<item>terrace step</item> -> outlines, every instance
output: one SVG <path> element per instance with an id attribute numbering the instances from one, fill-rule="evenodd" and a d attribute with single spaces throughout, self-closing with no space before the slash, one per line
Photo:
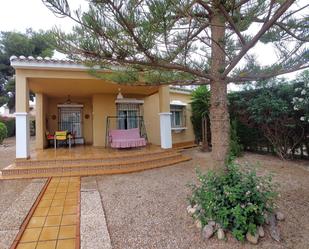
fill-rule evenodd
<path id="1" fill-rule="evenodd" d="M 140 152 L 125 153 L 116 155 L 112 154 L 107 156 L 97 157 L 99 156 L 93 157 L 88 156 L 75 158 L 53 159 L 38 159 L 16 160 L 15 163 L 16 167 L 49 166 L 47 167 L 54 166 L 58 166 L 84 164 L 98 163 L 121 162 L 127 162 L 136 160 L 136 158 L 146 158 L 162 156 L 173 153 L 177 152 L 177 150 L 168 150 L 164 151 L 158 150 L 160 151 L 154 151 L 139 153 Z"/>
<path id="2" fill-rule="evenodd" d="M 30 166 L 28 167 L 24 166 L 20 167 L 13 164 L 6 168 L 2 170 L 2 179 L 32 178 L 36 178 L 56 176 L 82 176 L 93 175 L 112 174 L 129 173 L 134 172 L 171 165 L 189 160 L 192 158 L 183 155 L 174 151 L 170 151 L 169 153 L 164 152 L 158 153 L 149 153 L 153 155 L 151 155 L 140 158 L 133 160 L 125 161 L 120 159 L 113 161 L 96 162 L 78 163 L 78 164 L 54 165 L 53 166 L 44 164 L 40 165 Z"/>

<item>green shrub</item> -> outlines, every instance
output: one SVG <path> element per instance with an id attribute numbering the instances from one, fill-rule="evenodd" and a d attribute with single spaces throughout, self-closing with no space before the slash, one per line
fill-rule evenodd
<path id="1" fill-rule="evenodd" d="M 189 198 L 191 205 L 198 204 L 201 208 L 195 217 L 201 221 L 203 225 L 207 225 L 208 221 L 212 220 L 221 225 L 222 228 L 231 231 L 234 237 L 239 240 L 243 241 L 247 232 L 253 234 L 256 232 L 257 226 L 261 225 L 265 222 L 264 217 L 265 212 L 273 212 L 274 204 L 274 200 L 277 195 L 275 191 L 275 186 L 273 185 L 271 176 L 257 176 L 255 171 L 248 165 L 243 167 L 231 161 L 226 172 L 217 173 L 212 171 L 207 174 L 202 174 L 197 170 L 197 174 L 199 185 L 194 184 L 190 185 L 192 189 L 192 196 Z"/>
<path id="2" fill-rule="evenodd" d="M 232 158 L 236 157 L 241 156 L 241 155 L 243 151 L 243 145 L 240 144 L 238 135 L 237 134 L 237 122 L 236 120 L 232 120 L 231 122 L 230 137 L 230 150 L 229 157 Z"/>
<path id="3" fill-rule="evenodd" d="M 192 115 L 191 120 L 193 127 L 196 140 L 197 141 L 201 141 L 202 139 L 202 121 L 203 117 L 208 116 L 209 112 L 210 104 L 210 92 L 207 86 L 203 85 L 196 88 L 196 89 L 192 91 L 191 99 L 191 103 Z"/>
<path id="4" fill-rule="evenodd" d="M 5 137 L 6 138 L 7 136 L 7 129 L 4 123 L 0 122 L 0 144 L 2 144 Z"/>
<path id="5" fill-rule="evenodd" d="M 7 129 L 7 137 L 11 137 L 15 136 L 15 118 L 5 117 L 0 117 L 0 122 L 4 123 L 6 125 Z"/>

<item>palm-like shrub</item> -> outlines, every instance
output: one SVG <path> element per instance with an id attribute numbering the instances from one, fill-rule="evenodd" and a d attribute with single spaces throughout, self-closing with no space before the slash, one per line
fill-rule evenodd
<path id="1" fill-rule="evenodd" d="M 198 87 L 192 92 L 191 101 L 192 115 L 191 120 L 193 125 L 195 136 L 197 141 L 201 141 L 202 139 L 202 121 L 203 117 L 207 117 L 209 113 L 210 103 L 210 92 L 208 88 L 208 87 L 203 85 Z"/>

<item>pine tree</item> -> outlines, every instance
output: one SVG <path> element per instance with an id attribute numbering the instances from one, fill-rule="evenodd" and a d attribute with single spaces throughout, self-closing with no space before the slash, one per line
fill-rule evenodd
<path id="1" fill-rule="evenodd" d="M 210 112 L 212 143 L 212 154 L 215 165 L 222 168 L 226 159 L 229 148 L 229 133 L 230 125 L 227 104 L 227 84 L 232 82 L 239 84 L 249 81 L 265 79 L 308 67 L 308 5 L 306 1 L 286 0 L 90 0 L 88 11 L 76 10 L 71 10 L 68 0 L 43 0 L 46 6 L 52 10 L 56 15 L 71 17 L 77 24 L 71 34 L 66 34 L 60 30 L 55 30 L 56 44 L 61 50 L 77 60 L 83 60 L 106 67 L 112 64 L 124 65 L 127 69 L 125 73 L 119 72 L 119 82 L 136 82 L 142 73 L 144 84 L 172 84 L 179 85 L 202 84 L 210 84 L 211 90 L 211 105 Z M 250 50 L 259 42 L 273 44 L 278 56 L 278 62 L 270 66 L 260 66 Z"/>
<path id="2" fill-rule="evenodd" d="M 10 64 L 10 58 L 12 55 L 21 56 L 19 55 L 30 56 L 49 56 L 49 57 L 53 55 L 53 49 L 49 41 L 52 35 L 47 32 L 41 31 L 36 32 L 30 29 L 29 29 L 24 33 L 17 32 L 13 31 L 5 32 L 0 32 L 0 107 L 5 104 L 8 106 L 11 112 L 15 110 L 15 79 L 13 78 L 14 72 L 13 68 Z M 33 99 L 33 95 L 31 93 L 30 98 Z"/>

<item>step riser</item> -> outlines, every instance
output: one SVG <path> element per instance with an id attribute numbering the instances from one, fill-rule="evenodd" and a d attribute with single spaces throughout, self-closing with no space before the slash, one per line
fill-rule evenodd
<path id="1" fill-rule="evenodd" d="M 50 174 L 61 173 L 74 172 L 87 171 L 110 170 L 117 170 L 133 168 L 137 165 L 140 167 L 146 167 L 149 165 L 154 164 L 158 164 L 174 160 L 181 157 L 181 155 L 177 154 L 175 154 L 168 157 L 163 158 L 159 158 L 155 160 L 148 160 L 143 162 L 125 163 L 127 164 L 119 163 L 115 163 L 111 165 L 102 165 L 90 166 L 86 164 L 78 166 L 79 167 L 73 167 L 65 166 L 67 167 L 45 168 L 32 169 L 30 168 L 20 169 L 22 168 L 16 169 L 13 168 L 9 169 L 3 169 L 2 171 L 2 175 L 5 176 L 17 175 L 32 174 Z"/>
<path id="2" fill-rule="evenodd" d="M 53 172 L 52 176 L 82 176 L 101 175 L 120 174 L 137 172 L 146 170 L 151 169 L 163 167 L 172 165 L 190 160 L 192 159 L 188 157 L 183 157 L 176 160 L 170 160 L 156 164 L 140 166 L 124 168 L 122 167 L 119 169 L 115 169 L 93 170 L 87 172 L 83 171 L 77 172 L 79 171 L 67 172 Z M 42 173 L 35 176 L 34 176 L 30 174 L 26 175 L 21 174 L 23 175 L 4 176 L 4 179 L 35 178 L 48 177 L 52 175 L 50 173 Z"/>
<path id="3" fill-rule="evenodd" d="M 130 158 L 129 160 L 119 158 L 116 160 L 108 160 L 104 159 L 100 160 L 73 160 L 69 162 L 63 163 L 62 163 L 58 161 L 55 163 L 48 164 L 42 163 L 37 163 L 33 165 L 32 165 L 24 166 L 26 165 L 20 166 L 16 165 L 16 167 L 22 169 L 20 168 L 50 167 L 62 167 L 81 166 L 88 165 L 93 166 L 100 165 L 104 165 L 108 166 L 118 164 L 124 164 L 141 162 L 160 159 L 160 158 L 164 158 L 172 156 L 176 154 L 177 153 L 165 153 L 163 154 L 150 156 L 146 156 L 138 157 L 138 159 L 134 158 Z"/>
<path id="4" fill-rule="evenodd" d="M 121 162 L 125 161 L 129 162 L 130 161 L 135 161 L 138 156 L 139 159 L 146 158 L 150 158 L 154 157 L 163 156 L 169 154 L 175 153 L 175 151 L 163 151 L 165 152 L 159 151 L 161 152 L 150 153 L 138 155 L 135 154 L 131 156 L 122 156 L 106 158 L 96 158 L 92 159 L 90 158 L 70 159 L 66 159 L 60 160 L 62 159 L 52 160 L 36 160 L 18 161 L 18 159 L 15 163 L 16 167 L 39 167 L 43 166 L 41 167 L 47 166 L 45 167 L 57 166 L 72 165 L 72 164 L 76 165 L 81 164 L 79 165 L 88 164 L 93 164 Z"/>

